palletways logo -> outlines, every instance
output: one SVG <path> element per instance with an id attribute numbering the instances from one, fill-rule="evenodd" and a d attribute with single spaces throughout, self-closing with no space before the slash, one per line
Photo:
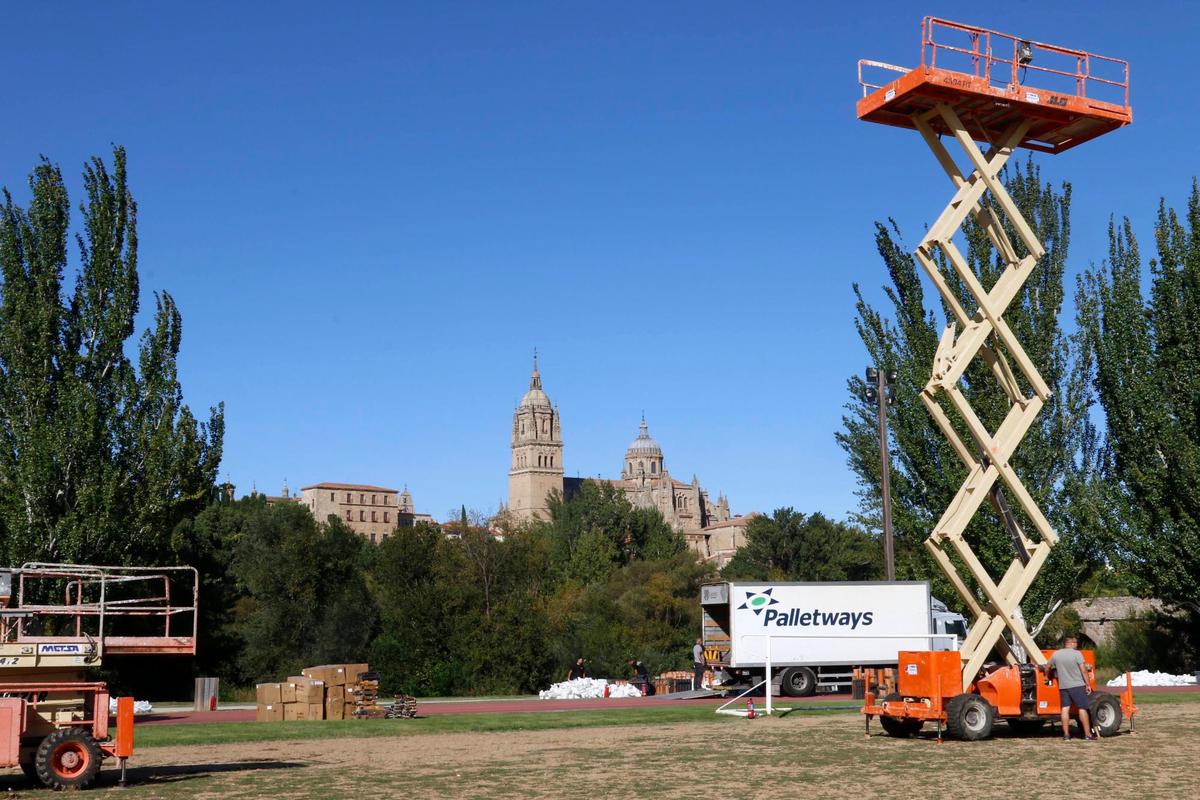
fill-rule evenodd
<path id="1" fill-rule="evenodd" d="M 757 592 L 745 591 L 746 599 L 737 609 L 742 610 L 750 610 L 761 619 L 763 626 L 792 627 L 810 628 L 815 627 L 843 628 L 854 630 L 861 626 L 873 625 L 874 611 L 853 611 L 834 609 L 810 608 L 775 608 L 783 603 L 773 595 L 774 587 Z"/>
<path id="2" fill-rule="evenodd" d="M 772 596 L 773 589 L 768 589 L 762 592 L 746 592 L 746 600 L 738 609 L 751 609 L 755 615 L 760 615 L 768 606 L 777 604 L 780 602 Z"/>

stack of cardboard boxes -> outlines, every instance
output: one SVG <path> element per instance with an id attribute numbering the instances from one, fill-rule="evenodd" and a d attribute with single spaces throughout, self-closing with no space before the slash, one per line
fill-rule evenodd
<path id="1" fill-rule="evenodd" d="M 302 670 L 302 675 L 288 677 L 285 682 L 258 684 L 256 688 L 257 711 L 256 720 L 263 721 L 340 719 L 350 718 L 355 707 L 352 694 L 361 674 L 369 671 L 368 664 L 341 664 L 310 667 Z"/>

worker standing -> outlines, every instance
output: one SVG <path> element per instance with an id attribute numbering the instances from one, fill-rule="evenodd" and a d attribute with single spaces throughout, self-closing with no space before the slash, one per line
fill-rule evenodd
<path id="1" fill-rule="evenodd" d="M 1088 683 L 1084 675 L 1085 671 L 1091 674 L 1092 668 L 1077 649 L 1077 637 L 1069 634 L 1064 638 L 1063 647 L 1055 652 L 1048 662 L 1047 667 L 1057 678 L 1060 692 L 1061 720 L 1064 741 L 1071 739 L 1069 729 L 1070 711 L 1072 704 L 1077 710 L 1084 740 L 1089 741 L 1095 740 L 1090 728 Z"/>
<path id="2" fill-rule="evenodd" d="M 567 681 L 588 677 L 584 659 L 581 655 L 570 667 L 567 677 Z"/>
<path id="3" fill-rule="evenodd" d="M 702 688 L 703 677 L 707 667 L 707 661 L 703 645 L 702 639 L 698 638 L 695 642 L 693 649 L 693 657 L 694 675 L 693 688 L 697 690 Z"/>
<path id="4" fill-rule="evenodd" d="M 650 680 L 647 670 L 643 662 L 637 659 L 629 659 L 628 664 L 635 674 L 634 682 L 640 684 L 644 687 L 643 691 L 643 695 L 648 696 L 653 696 L 656 692 L 654 684 Z"/>

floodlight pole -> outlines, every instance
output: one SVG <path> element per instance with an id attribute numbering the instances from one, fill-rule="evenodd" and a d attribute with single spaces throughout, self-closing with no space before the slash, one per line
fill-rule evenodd
<path id="1" fill-rule="evenodd" d="M 883 537 L 886 581 L 895 581 L 894 545 L 892 519 L 892 503 L 890 487 L 890 460 L 888 442 L 887 417 L 887 406 L 890 402 L 890 394 L 885 384 L 885 370 L 876 370 L 877 380 L 878 421 L 881 459 L 881 483 L 883 522 Z"/>
<path id="2" fill-rule="evenodd" d="M 887 407 L 894 402 L 892 387 L 896 380 L 896 371 L 887 371 L 868 366 L 866 370 L 866 379 L 868 383 L 866 398 L 877 402 L 877 419 L 880 454 L 882 511 L 883 515 L 883 536 L 885 571 L 886 580 L 895 581 L 894 541 L 892 519 L 892 501 L 890 489 L 890 460 L 888 442 Z"/>

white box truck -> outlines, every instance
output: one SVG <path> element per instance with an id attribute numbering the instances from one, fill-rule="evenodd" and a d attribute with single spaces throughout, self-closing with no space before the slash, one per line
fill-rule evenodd
<path id="1" fill-rule="evenodd" d="M 945 605 L 931 598 L 928 582 L 723 582 L 701 586 L 702 636 L 708 662 L 734 676 L 754 683 L 762 680 L 769 651 L 774 695 L 807 696 L 816 692 L 849 689 L 854 667 L 895 667 L 901 650 L 955 649 L 966 635 L 966 620 L 962 615 L 948 611 Z M 932 639 L 929 634 L 944 634 Z"/>

